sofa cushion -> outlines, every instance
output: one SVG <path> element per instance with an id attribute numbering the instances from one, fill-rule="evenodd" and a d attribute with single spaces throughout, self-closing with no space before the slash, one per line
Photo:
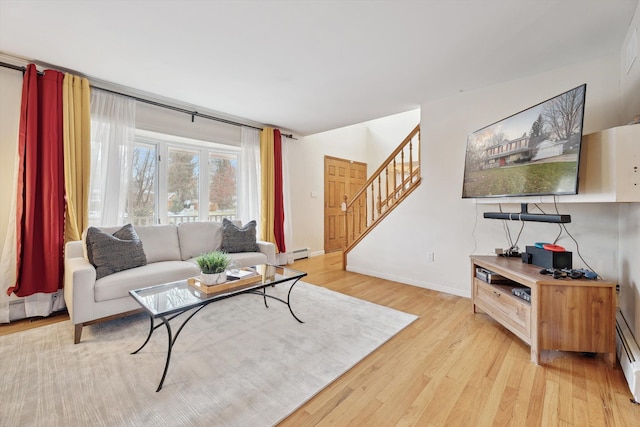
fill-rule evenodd
<path id="1" fill-rule="evenodd" d="M 96 269 L 96 280 L 117 272 L 145 265 L 147 261 L 142 243 L 131 224 L 127 224 L 112 234 L 100 230 L 94 227 L 89 227 L 86 235 L 87 253 L 89 261 Z"/>
<path id="2" fill-rule="evenodd" d="M 143 244 L 148 263 L 164 261 L 181 260 L 180 250 L 180 246 L 178 238 L 177 226 L 173 225 L 151 225 L 149 226 L 139 226 L 135 229 L 139 237 Z"/>
<path id="3" fill-rule="evenodd" d="M 128 291 L 145 287 L 182 280 L 199 274 L 199 268 L 195 264 L 182 261 L 165 261 L 145 265 L 137 268 L 119 272 L 108 276 L 96 281 L 94 295 L 96 302 L 110 300 L 129 296 Z"/>
<path id="4" fill-rule="evenodd" d="M 242 227 L 238 226 L 231 221 L 225 218 L 222 225 L 223 231 L 221 250 L 228 253 L 251 252 L 258 252 L 259 249 L 256 243 L 256 228 L 257 224 L 255 220 L 250 221 Z"/>
<path id="5" fill-rule="evenodd" d="M 199 256 L 204 253 L 219 250 L 222 242 L 222 225 L 217 222 L 194 222 L 192 223 L 180 223 L 178 226 L 178 233 L 182 260 L 186 260 L 195 257 Z"/>
<path id="6" fill-rule="evenodd" d="M 122 228 L 122 226 L 97 226 L 99 227 L 94 227 L 96 228 L 103 232 L 110 234 L 114 234 L 114 233 Z M 86 237 L 88 230 L 88 228 L 83 231 L 83 232 L 81 237 L 83 249 L 83 253 L 85 260 L 89 260 L 86 241 Z"/>

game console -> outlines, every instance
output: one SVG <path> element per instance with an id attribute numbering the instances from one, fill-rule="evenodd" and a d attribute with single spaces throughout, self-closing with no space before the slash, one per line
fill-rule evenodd
<path id="1" fill-rule="evenodd" d="M 513 281 L 498 274 L 489 270 L 480 267 L 476 267 L 475 277 L 487 283 L 494 284 L 506 284 L 513 283 Z"/>

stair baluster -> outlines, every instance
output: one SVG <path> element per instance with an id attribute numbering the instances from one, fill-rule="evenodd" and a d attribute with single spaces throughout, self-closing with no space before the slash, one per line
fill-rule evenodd
<path id="1" fill-rule="evenodd" d="M 360 190 L 349 201 L 345 195 L 346 208 L 345 215 L 345 247 L 343 253 L 343 268 L 346 268 L 347 254 L 385 217 L 421 183 L 420 168 L 420 127 L 418 124 L 394 151 L 369 178 Z M 382 193 L 383 185 L 385 189 L 383 200 Z M 409 161 L 405 163 L 405 157 L 408 157 Z M 398 156 L 400 163 L 398 171 Z M 408 156 L 404 153 L 408 149 Z M 371 201 L 367 200 L 370 194 Z M 414 157 L 414 148 L 416 152 Z"/>

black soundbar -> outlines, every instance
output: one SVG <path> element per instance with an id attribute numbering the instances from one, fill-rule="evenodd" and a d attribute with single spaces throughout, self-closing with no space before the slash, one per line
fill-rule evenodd
<path id="1" fill-rule="evenodd" d="M 488 212 L 484 213 L 484 218 L 520 221 L 527 221 L 553 223 L 571 223 L 571 216 L 562 214 L 533 214 L 528 212 L 528 207 L 526 203 L 521 203 L 521 212 L 518 213 L 514 212 Z"/>
<path id="2" fill-rule="evenodd" d="M 571 216 L 562 214 L 542 214 L 520 213 L 494 212 L 485 212 L 483 218 L 508 220 L 523 221 L 529 221 L 553 223 L 571 223 Z"/>

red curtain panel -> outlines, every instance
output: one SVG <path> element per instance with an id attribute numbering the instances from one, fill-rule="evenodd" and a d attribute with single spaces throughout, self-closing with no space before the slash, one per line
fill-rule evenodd
<path id="1" fill-rule="evenodd" d="M 283 192 L 282 163 L 282 144 L 281 133 L 278 129 L 274 129 L 274 189 L 275 193 L 274 220 L 274 233 L 277 247 L 280 253 L 286 253 L 284 227 L 284 209 Z"/>
<path id="2" fill-rule="evenodd" d="M 63 266 L 64 218 L 65 213 L 64 190 L 62 115 L 62 85 L 64 74 L 53 70 L 48 70 L 39 76 L 34 64 L 29 64 L 24 76 L 18 145 L 19 165 L 18 169 L 17 232 L 17 279 L 15 285 L 7 290 L 8 294 L 13 293 L 21 297 L 39 293 L 52 293 L 62 287 Z"/>

